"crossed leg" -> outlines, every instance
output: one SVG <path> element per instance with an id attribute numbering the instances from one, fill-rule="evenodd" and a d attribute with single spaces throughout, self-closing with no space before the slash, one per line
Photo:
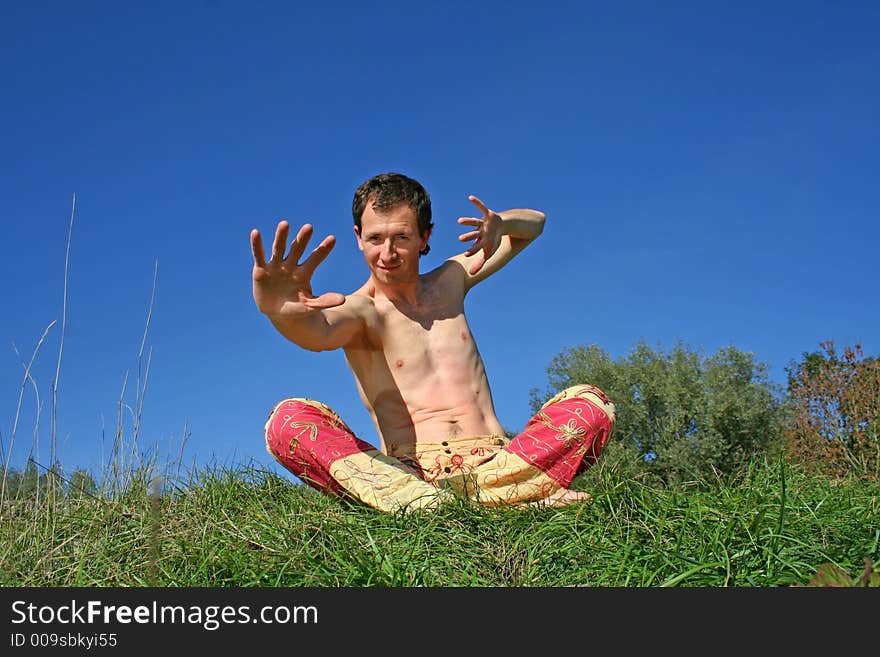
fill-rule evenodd
<path id="1" fill-rule="evenodd" d="M 615 415 L 614 405 L 602 390 L 592 385 L 583 384 L 567 388 L 548 400 L 529 421 L 522 433 L 513 438 L 495 458 L 478 466 L 469 475 L 447 479 L 444 483 L 485 504 L 513 504 L 537 502 L 556 506 L 589 498 L 587 494 L 569 490 L 573 479 L 596 462 L 613 434 Z"/>
<path id="2" fill-rule="evenodd" d="M 588 384 L 567 388 L 548 401 L 530 420 L 523 431 L 489 459 L 463 474 L 427 481 L 420 477 L 419 471 L 385 454 L 356 436 L 331 408 L 314 400 L 295 398 L 283 400 L 273 408 L 265 427 L 266 449 L 281 464 L 305 483 L 327 493 L 351 497 L 383 511 L 434 507 L 454 494 L 464 495 L 483 504 L 546 504 L 556 506 L 588 498 L 588 494 L 568 490 L 575 476 L 596 462 L 613 432 L 615 413 L 613 404 L 600 389 Z"/>

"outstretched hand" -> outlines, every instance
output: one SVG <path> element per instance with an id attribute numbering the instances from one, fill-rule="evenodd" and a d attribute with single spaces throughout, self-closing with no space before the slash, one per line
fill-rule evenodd
<path id="1" fill-rule="evenodd" d="M 310 254 L 304 262 L 298 263 L 314 231 L 309 223 L 302 226 L 291 244 L 289 253 L 285 258 L 289 225 L 288 221 L 280 221 L 277 227 L 270 260 L 266 261 L 261 235 L 257 229 L 252 230 L 250 236 L 254 259 L 253 276 L 253 296 L 259 310 L 270 316 L 297 317 L 322 309 L 342 305 L 345 300 L 344 294 L 329 292 L 316 296 L 311 291 L 311 278 L 316 268 L 327 256 L 335 244 L 335 236 L 327 236 Z"/>
<path id="2" fill-rule="evenodd" d="M 470 217 L 460 217 L 457 223 L 473 227 L 474 229 L 459 236 L 459 240 L 463 242 L 473 240 L 473 244 L 467 250 L 464 255 L 469 256 L 478 255 L 468 271 L 472 275 L 476 274 L 496 251 L 501 243 L 502 234 L 501 217 L 493 211 L 489 210 L 481 200 L 470 194 L 469 199 L 480 211 L 482 215 L 480 218 Z"/>

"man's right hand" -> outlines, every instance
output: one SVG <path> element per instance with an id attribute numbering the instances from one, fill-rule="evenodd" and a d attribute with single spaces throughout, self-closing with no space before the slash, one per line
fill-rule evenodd
<path id="1" fill-rule="evenodd" d="M 316 297 L 311 290 L 311 278 L 316 268 L 327 256 L 335 244 L 335 237 L 329 235 L 311 253 L 303 263 L 298 264 L 312 235 L 312 225 L 304 224 L 291 244 L 289 255 L 285 256 L 289 226 L 288 221 L 281 221 L 277 226 L 270 259 L 266 261 L 261 237 L 258 229 L 252 229 L 250 237 L 254 259 L 253 276 L 253 296 L 259 310 L 271 318 L 280 319 L 296 319 L 310 315 L 318 310 L 342 305 L 345 301 L 344 294 L 328 292 Z"/>

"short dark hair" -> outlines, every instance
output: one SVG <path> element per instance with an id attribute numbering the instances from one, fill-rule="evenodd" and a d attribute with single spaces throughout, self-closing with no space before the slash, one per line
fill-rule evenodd
<path id="1" fill-rule="evenodd" d="M 362 183 L 355 191 L 352 206 L 352 212 L 355 225 L 360 232 L 363 213 L 369 202 L 379 212 L 391 209 L 402 204 L 408 205 L 416 215 L 420 236 L 424 237 L 433 227 L 430 197 L 425 188 L 416 180 L 402 174 L 390 172 L 374 176 Z M 421 254 L 426 256 L 430 247 L 426 245 Z"/>

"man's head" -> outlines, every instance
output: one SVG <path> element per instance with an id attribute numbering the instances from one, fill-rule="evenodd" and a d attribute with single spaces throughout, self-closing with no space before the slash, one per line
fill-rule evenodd
<path id="1" fill-rule="evenodd" d="M 416 216 L 420 238 L 427 240 L 433 227 L 430 198 L 426 190 L 418 181 L 398 173 L 385 173 L 374 176 L 360 185 L 355 192 L 352 205 L 352 211 L 356 232 L 360 235 L 362 228 L 362 219 L 364 211 L 370 206 L 376 214 L 386 214 L 399 206 L 408 206 Z M 426 241 L 419 255 L 426 255 L 430 248 Z"/>

